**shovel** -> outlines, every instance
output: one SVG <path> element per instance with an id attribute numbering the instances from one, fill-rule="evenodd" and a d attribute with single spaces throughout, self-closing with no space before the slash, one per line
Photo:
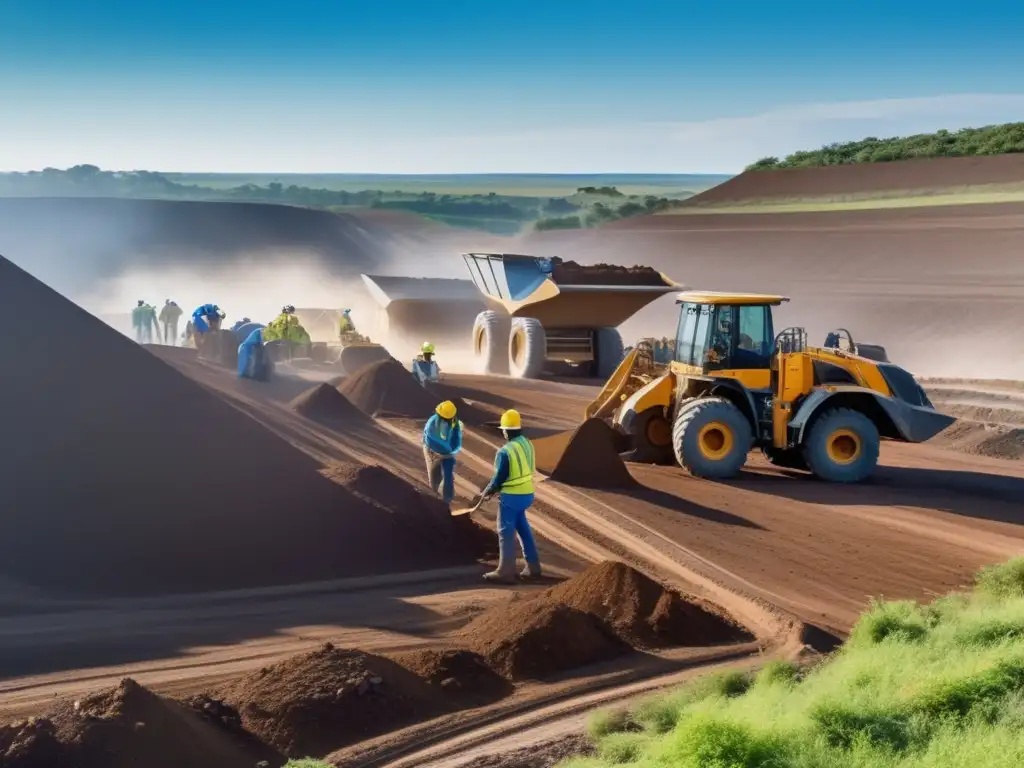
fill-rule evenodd
<path id="1" fill-rule="evenodd" d="M 457 509 L 451 511 L 451 516 L 461 516 L 470 514 L 478 510 L 485 500 L 485 496 L 481 498 L 474 506 L 465 508 Z"/>

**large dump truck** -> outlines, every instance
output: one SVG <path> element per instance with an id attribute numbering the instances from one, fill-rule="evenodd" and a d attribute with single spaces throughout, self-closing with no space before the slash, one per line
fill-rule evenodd
<path id="1" fill-rule="evenodd" d="M 471 351 L 478 372 L 532 379 L 546 373 L 608 377 L 623 358 L 623 343 L 617 327 L 653 300 L 682 287 L 652 267 L 606 265 L 582 266 L 571 261 L 517 254 L 467 253 L 462 255 L 470 275 L 470 280 L 406 278 L 362 275 L 369 291 L 386 315 L 389 333 L 436 339 L 469 333 Z"/>

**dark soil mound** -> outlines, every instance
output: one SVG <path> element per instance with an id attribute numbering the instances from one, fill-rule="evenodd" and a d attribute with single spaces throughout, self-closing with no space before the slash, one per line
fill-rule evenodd
<path id="1" fill-rule="evenodd" d="M 752 640 L 752 635 L 717 613 L 701 601 L 682 597 L 624 563 L 610 561 L 594 565 L 571 579 L 542 593 L 541 599 L 566 605 L 597 617 L 611 626 L 617 635 L 635 647 L 700 646 Z"/>
<path id="2" fill-rule="evenodd" d="M 571 261 L 553 261 L 552 277 L 555 282 L 566 285 L 598 285 L 607 286 L 622 285 L 645 286 L 661 286 L 666 284 L 664 279 L 658 271 L 650 267 L 637 265 L 630 267 L 607 264 L 599 264 L 584 266 Z"/>
<path id="3" fill-rule="evenodd" d="M 56 728 L 52 720 L 45 718 L 30 718 L 29 720 L 21 721 L 5 726 L 0 726 L 0 766 L 7 768 L 60 768 L 68 763 L 62 747 L 56 737 Z"/>
<path id="4" fill-rule="evenodd" d="M 570 607 L 542 599 L 533 598 L 516 600 L 509 604 L 490 609 L 466 626 L 461 632 L 471 648 L 485 658 L 494 669 L 512 680 L 542 679 L 570 669 L 615 657 L 628 648 L 609 631 L 607 626 L 596 617 Z"/>
<path id="5" fill-rule="evenodd" d="M 496 673 L 479 654 L 467 650 L 451 649 L 414 651 L 393 655 L 392 659 L 401 666 L 442 690 L 448 695 L 458 699 L 472 699 L 482 703 L 499 699 L 511 693 L 512 687 L 509 682 Z"/>
<path id="6" fill-rule="evenodd" d="M 396 360 L 389 359 L 366 366 L 353 375 L 345 377 L 338 386 L 338 391 L 363 412 L 375 416 L 419 419 L 426 421 L 440 402 L 450 400 L 456 405 L 459 419 L 468 424 L 481 424 L 494 416 L 468 404 L 443 384 L 433 385 L 426 389 L 417 384 L 410 372 Z"/>
<path id="7" fill-rule="evenodd" d="M 587 419 L 571 433 L 566 432 L 535 440 L 534 444 L 537 469 L 555 480 L 571 485 L 596 488 L 626 488 L 636 484 L 618 453 L 616 436 L 611 427 L 599 419 Z"/>
<path id="8" fill-rule="evenodd" d="M 416 517 L 381 514 L 381 507 L 321 475 L 321 464 L 209 390 L 82 310 L 8 262 L 0 259 L 0 319 L 12 326 L 33 316 L 33 333 L 10 339 L 5 354 L 18 364 L 4 369 L 0 417 L 6 439 L 0 451 L 0 537 L 9 544 L 0 569 L 11 580 L 61 593 L 93 595 L 153 594 L 266 585 L 442 567 L 473 561 L 475 556 L 446 543 L 427 548 Z"/>
<path id="9" fill-rule="evenodd" d="M 224 692 L 224 698 L 239 710 L 245 727 L 289 757 L 320 756 L 339 748 L 444 712 L 448 707 L 440 693 L 417 676 L 388 659 L 356 651 L 342 650 L 325 643 L 319 650 L 290 658 L 247 676 Z"/>
<path id="10" fill-rule="evenodd" d="M 281 766 L 285 761 L 279 753 L 261 744 L 249 734 L 224 726 L 189 706 L 158 696 L 127 678 L 113 690 L 87 697 L 77 702 L 62 702 L 51 716 L 54 737 L 61 747 L 58 762 L 48 763 L 53 768 L 179 768 L 186 766 L 201 768 L 252 768 L 261 760 L 272 766 Z M 43 738 L 49 744 L 48 735 Z"/>
<path id="11" fill-rule="evenodd" d="M 340 423 L 358 421 L 367 422 L 366 415 L 345 398 L 336 388 L 328 383 L 320 383 L 291 401 L 290 407 L 301 415 L 316 421 L 331 423 Z"/>

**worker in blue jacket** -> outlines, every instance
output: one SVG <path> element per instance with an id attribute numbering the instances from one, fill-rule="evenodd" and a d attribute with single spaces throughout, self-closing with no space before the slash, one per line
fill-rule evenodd
<path id="1" fill-rule="evenodd" d="M 255 327 L 238 348 L 238 378 L 247 378 L 259 381 L 269 381 L 273 368 L 273 364 L 265 350 L 263 336 L 263 326 Z"/>
<path id="2" fill-rule="evenodd" d="M 226 315 L 216 304 L 205 304 L 197 308 L 192 314 L 193 332 L 193 339 L 196 347 L 202 356 L 205 341 L 209 332 L 219 330 L 222 322 Z"/>
<path id="3" fill-rule="evenodd" d="M 457 409 L 452 401 L 444 401 L 437 406 L 434 413 L 426 423 L 423 433 L 423 443 L 429 486 L 436 492 L 440 491 L 443 501 L 450 505 L 454 497 L 454 470 L 456 462 L 455 455 L 462 449 L 462 424 L 457 418 Z"/>
<path id="4" fill-rule="evenodd" d="M 486 580 L 507 583 L 516 582 L 516 535 L 521 543 L 526 566 L 519 575 L 524 578 L 538 578 L 542 574 L 539 555 L 526 512 L 534 500 L 533 475 L 535 471 L 535 457 L 533 444 L 522 434 L 521 416 L 516 410 L 508 410 L 502 416 L 500 422 L 501 431 L 507 442 L 496 453 L 494 475 L 481 494 L 484 499 L 500 492 L 500 502 L 497 526 L 499 545 L 499 562 L 496 570 L 484 575 Z"/>

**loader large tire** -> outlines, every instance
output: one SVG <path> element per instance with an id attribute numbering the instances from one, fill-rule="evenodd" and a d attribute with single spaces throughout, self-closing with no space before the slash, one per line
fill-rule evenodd
<path id="1" fill-rule="evenodd" d="M 606 380 L 611 376 L 622 361 L 624 356 L 624 345 L 619 331 L 615 328 L 600 328 L 595 331 L 594 340 L 595 363 L 594 367 L 596 377 L 602 380 Z"/>
<path id="2" fill-rule="evenodd" d="M 678 410 L 673 429 L 673 447 L 676 459 L 681 466 L 694 476 L 711 479 L 725 479 L 733 477 L 742 469 L 753 441 L 751 425 L 744 414 L 731 402 L 723 398 L 711 397 L 699 399 Z"/>
<path id="3" fill-rule="evenodd" d="M 511 326 L 510 317 L 491 310 L 478 313 L 474 321 L 472 337 L 473 354 L 477 372 L 490 375 L 508 375 L 508 345 Z"/>
<path id="4" fill-rule="evenodd" d="M 539 378 L 543 371 L 546 359 L 546 335 L 541 322 L 533 318 L 519 317 L 512 318 L 508 344 L 508 361 L 510 374 L 517 378 Z"/>
<path id="5" fill-rule="evenodd" d="M 880 446 L 879 432 L 874 423 L 864 414 L 848 408 L 834 408 L 824 413 L 813 422 L 803 441 L 802 452 L 809 469 L 816 476 L 826 481 L 842 483 L 855 483 L 864 480 L 873 473 L 878 461 Z"/>

